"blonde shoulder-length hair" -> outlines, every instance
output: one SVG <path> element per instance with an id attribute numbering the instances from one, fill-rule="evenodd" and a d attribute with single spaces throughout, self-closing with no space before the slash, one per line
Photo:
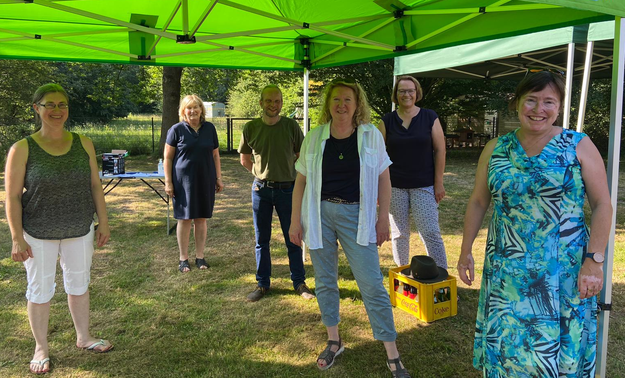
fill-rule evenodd
<path id="1" fill-rule="evenodd" d="M 201 122 L 205 122 L 205 109 L 203 104 L 203 100 L 198 96 L 194 94 L 185 96 L 180 102 L 179 107 L 179 120 L 182 122 L 187 121 L 184 114 L 184 110 L 191 104 L 194 104 L 200 107 L 201 111 L 200 118 Z"/>
<path id="2" fill-rule="evenodd" d="M 320 117 L 320 123 L 324 124 L 331 121 L 332 117 L 330 111 L 331 99 L 332 91 L 337 87 L 344 87 L 352 89 L 355 95 L 356 102 L 356 109 L 353 116 L 353 125 L 357 127 L 362 124 L 366 124 L 370 123 L 370 109 L 366 94 L 360 85 L 355 80 L 347 79 L 335 79 L 328 84 L 325 89 L 321 116 Z"/>

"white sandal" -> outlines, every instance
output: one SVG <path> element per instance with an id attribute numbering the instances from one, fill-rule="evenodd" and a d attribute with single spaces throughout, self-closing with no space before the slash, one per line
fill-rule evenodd
<path id="1" fill-rule="evenodd" d="M 32 364 L 39 365 L 39 367 L 43 367 L 45 364 L 50 362 L 50 358 L 46 358 L 42 360 L 31 360 L 30 362 L 31 366 Z M 48 365 L 48 369 L 44 370 L 37 371 L 33 370 L 29 365 L 29 369 L 32 374 L 45 374 L 49 372 L 50 371 L 50 367 Z"/>

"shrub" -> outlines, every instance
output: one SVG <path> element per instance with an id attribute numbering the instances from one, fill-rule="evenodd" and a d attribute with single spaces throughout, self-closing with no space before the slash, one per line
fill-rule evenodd
<path id="1" fill-rule="evenodd" d="M 3 169 L 6 162 L 7 155 L 10 148 L 14 143 L 22 139 L 31 134 L 34 130 L 34 126 L 25 124 L 7 126 L 9 125 L 0 125 L 0 163 Z"/>

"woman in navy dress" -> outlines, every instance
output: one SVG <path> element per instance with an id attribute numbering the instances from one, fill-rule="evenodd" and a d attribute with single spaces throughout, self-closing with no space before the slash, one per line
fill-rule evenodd
<path id="1" fill-rule="evenodd" d="M 196 253 L 195 263 L 198 269 L 205 269 L 209 267 L 204 257 L 204 249 L 206 240 L 207 228 L 206 219 L 212 217 L 215 195 L 223 189 L 219 151 L 219 144 L 215 128 L 213 124 L 205 120 L 205 111 L 202 100 L 197 95 L 188 95 L 182 99 L 179 108 L 180 122 L 172 126 L 168 131 L 164 153 L 165 191 L 173 200 L 174 218 L 178 219 L 177 230 L 177 238 L 179 249 L 179 270 L 184 273 L 190 271 L 190 266 L 188 260 L 188 250 L 191 225 L 194 224 L 194 234 Z"/>

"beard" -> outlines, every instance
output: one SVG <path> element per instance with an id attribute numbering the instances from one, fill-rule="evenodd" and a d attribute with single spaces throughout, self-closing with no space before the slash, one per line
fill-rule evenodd
<path id="1" fill-rule="evenodd" d="M 267 117 L 271 117 L 271 118 L 275 117 L 279 115 L 279 110 L 272 110 L 274 111 L 269 110 L 265 110 L 264 113 Z"/>

